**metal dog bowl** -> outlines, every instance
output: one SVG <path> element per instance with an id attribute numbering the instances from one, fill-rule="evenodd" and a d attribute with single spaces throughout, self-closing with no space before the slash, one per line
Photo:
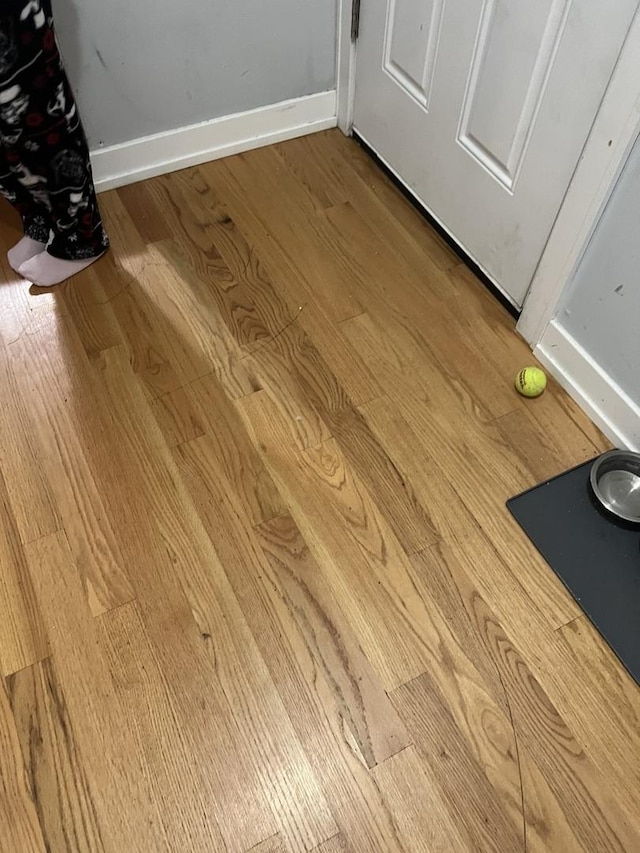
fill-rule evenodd
<path id="1" fill-rule="evenodd" d="M 640 454 L 629 451 L 615 450 L 601 455 L 592 466 L 590 476 L 591 487 L 596 498 L 603 508 L 618 518 L 627 522 L 640 525 Z"/>

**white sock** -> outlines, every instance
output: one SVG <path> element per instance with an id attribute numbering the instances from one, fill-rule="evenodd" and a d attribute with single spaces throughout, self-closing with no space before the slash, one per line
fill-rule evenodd
<path id="1" fill-rule="evenodd" d="M 31 258 L 20 266 L 19 273 L 28 281 L 42 287 L 49 287 L 59 284 L 84 270 L 100 258 L 105 253 L 103 252 L 91 258 L 79 260 L 67 260 L 54 257 L 45 251 Z"/>
<path id="2" fill-rule="evenodd" d="M 19 268 L 26 262 L 45 251 L 46 244 L 26 236 L 24 236 L 19 242 L 8 251 L 7 256 L 10 265 L 14 271 L 19 272 Z"/>

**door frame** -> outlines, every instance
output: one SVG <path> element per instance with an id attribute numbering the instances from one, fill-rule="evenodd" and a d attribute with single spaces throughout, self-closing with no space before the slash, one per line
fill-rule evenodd
<path id="1" fill-rule="evenodd" d="M 640 134 L 640 7 L 635 14 L 590 133 L 551 232 L 524 303 L 517 329 L 533 349 L 540 342 L 559 305 L 564 289 L 571 281 L 637 138 Z M 353 133 L 357 52 L 351 31 L 353 4 L 368 0 L 338 0 L 337 89 L 338 126 L 347 136 Z"/>
<path id="2" fill-rule="evenodd" d="M 337 125 L 345 135 L 351 136 L 353 129 L 355 94 L 355 81 L 357 54 L 356 45 L 352 30 L 354 11 L 358 3 L 358 10 L 362 0 L 338 0 L 337 17 L 336 85 L 337 91 Z"/>

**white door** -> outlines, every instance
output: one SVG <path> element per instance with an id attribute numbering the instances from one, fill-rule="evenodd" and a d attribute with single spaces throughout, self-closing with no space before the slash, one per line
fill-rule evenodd
<path id="1" fill-rule="evenodd" d="M 521 306 L 597 111 L 639 0 L 362 0 L 355 101 L 355 129 L 401 179 L 433 215 L 516 306 Z"/>

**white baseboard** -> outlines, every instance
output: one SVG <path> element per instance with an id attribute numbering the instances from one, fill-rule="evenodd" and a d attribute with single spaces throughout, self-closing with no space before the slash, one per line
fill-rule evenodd
<path id="1" fill-rule="evenodd" d="M 550 372 L 604 433 L 616 446 L 640 452 L 640 408 L 565 329 L 554 320 L 548 326 L 534 353 Z"/>
<path id="2" fill-rule="evenodd" d="M 176 170 L 333 127 L 337 125 L 337 103 L 335 90 L 295 99 L 185 127 L 92 151 L 92 158 L 95 182 L 98 191 L 104 191 Z"/>

